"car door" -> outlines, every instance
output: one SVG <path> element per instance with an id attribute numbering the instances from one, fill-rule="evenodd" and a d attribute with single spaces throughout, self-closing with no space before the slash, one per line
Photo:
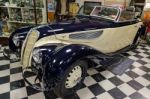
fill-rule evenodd
<path id="1" fill-rule="evenodd" d="M 89 43 L 89 45 L 90 45 L 96 48 L 102 52 L 105 53 L 110 53 L 115 52 L 124 48 L 132 44 L 135 37 L 138 31 L 138 30 L 142 24 L 142 22 L 140 22 L 134 19 L 134 13 L 130 12 L 123 12 L 121 16 L 119 16 L 124 18 L 118 20 L 118 22 L 115 22 L 112 27 L 105 29 L 103 29 L 103 33 L 99 38 L 94 40 L 94 41 Z"/>
<path id="2" fill-rule="evenodd" d="M 118 38 L 119 41 L 120 39 L 120 44 L 124 45 L 125 46 L 131 45 L 132 44 L 135 37 L 138 31 L 142 24 L 142 22 L 140 22 L 140 20 L 135 19 L 135 13 L 133 12 L 124 10 L 124 12 L 123 10 L 118 20 L 118 24 L 123 28 L 120 28 L 116 29 L 118 33 L 120 33 L 122 36 L 122 38 Z"/>

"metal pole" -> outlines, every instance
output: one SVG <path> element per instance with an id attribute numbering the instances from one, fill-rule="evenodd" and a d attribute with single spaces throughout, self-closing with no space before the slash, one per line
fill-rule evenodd
<path id="1" fill-rule="evenodd" d="M 47 17 L 46 15 L 47 21 L 48 24 L 48 1 L 46 0 L 46 13 Z"/>
<path id="2" fill-rule="evenodd" d="M 126 6 L 127 2 L 126 0 L 124 1 L 125 3 L 124 4 L 124 8 L 126 8 L 127 4 Z"/>
<path id="3" fill-rule="evenodd" d="M 36 0 L 33 0 L 34 6 L 34 13 L 35 21 L 35 25 L 37 25 L 37 18 L 36 5 Z"/>

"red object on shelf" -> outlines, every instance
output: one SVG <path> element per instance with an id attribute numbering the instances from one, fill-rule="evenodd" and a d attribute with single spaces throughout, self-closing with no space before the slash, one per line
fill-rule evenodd
<path id="1" fill-rule="evenodd" d="M 150 33 L 150 20 L 147 24 L 147 33 Z"/>
<path id="2" fill-rule="evenodd" d="M 150 27 L 148 27 L 147 32 L 148 33 L 150 33 Z"/>
<path id="3" fill-rule="evenodd" d="M 144 23 L 144 24 L 147 28 L 146 33 L 150 33 L 150 19 L 145 19 L 143 23 Z"/>

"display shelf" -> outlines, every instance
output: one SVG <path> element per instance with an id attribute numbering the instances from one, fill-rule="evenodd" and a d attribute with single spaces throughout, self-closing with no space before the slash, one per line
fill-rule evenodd
<path id="1" fill-rule="evenodd" d="M 144 6 L 146 4 L 144 3 L 136 3 L 133 5 L 140 6 Z"/>
<path id="2" fill-rule="evenodd" d="M 130 6 L 134 6 L 135 7 L 136 15 L 140 16 L 142 19 L 143 15 L 143 11 L 146 4 L 146 1 L 145 3 L 146 0 L 131 0 Z"/>
<path id="3" fill-rule="evenodd" d="M 7 9 L 8 7 L 8 11 L 10 20 L 7 22 L 9 22 L 13 23 L 11 22 L 16 23 L 18 22 L 19 23 L 26 23 L 35 24 L 35 20 L 34 17 L 35 19 L 34 14 L 34 8 L 32 7 L 20 7 L 8 6 Z M 46 19 L 43 14 L 46 14 L 44 13 L 43 12 L 44 8 L 42 8 L 36 7 L 37 13 L 38 11 L 36 18 L 37 16 L 38 21 L 37 19 L 38 24 L 43 23 L 44 23 L 44 19 L 45 21 Z M 16 17 L 20 17 L 20 19 L 18 18 Z M 13 21 L 16 20 L 18 21 Z M 33 21 L 34 21 L 34 22 L 30 22 Z M 19 15 L 16 15 L 17 14 Z"/>
<path id="4" fill-rule="evenodd" d="M 15 25 L 18 28 L 17 24 L 21 26 L 21 24 L 24 26 L 30 24 L 28 25 L 37 24 L 43 24 L 47 23 L 46 5 L 46 0 L 35 0 L 36 4 L 36 8 L 34 5 L 33 7 L 34 3 L 33 0 L 27 0 L 29 1 L 21 0 L 8 0 L 9 2 L 10 3 L 6 5 L 8 6 L 0 6 L 0 8 L 5 9 L 7 13 L 8 16 L 7 23 L 8 28 L 10 31 L 15 29 Z M 22 2 L 24 2 L 24 4 L 22 5 L 19 4 Z M 37 13 L 35 15 L 35 9 Z M 2 9 L 1 11 L 3 11 Z"/>
<path id="5" fill-rule="evenodd" d="M 0 35 L 0 37 L 9 37 L 10 35 L 10 33 L 6 32 L 8 33 L 4 32 L 6 33 L 3 33 L 3 35 Z"/>
<path id="6" fill-rule="evenodd" d="M 4 7 L 7 8 L 7 6 L 0 6 L 0 7 Z"/>
<path id="7" fill-rule="evenodd" d="M 0 7 L 11 8 L 24 8 L 35 9 L 32 7 L 23 7 L 11 6 L 0 6 Z M 36 7 L 36 9 L 42 9 L 44 8 Z"/>
<path id="8" fill-rule="evenodd" d="M 27 23 L 30 24 L 34 24 L 36 22 L 29 22 L 17 21 L 12 21 L 8 20 L 9 23 L 16 23 L 27 24 Z"/>
<path id="9" fill-rule="evenodd" d="M 3 37 L 9 37 L 9 35 L 1 35 L 0 38 Z"/>

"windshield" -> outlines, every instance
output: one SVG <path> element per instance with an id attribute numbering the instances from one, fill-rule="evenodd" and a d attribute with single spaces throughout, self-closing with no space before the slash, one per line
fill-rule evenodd
<path id="1" fill-rule="evenodd" d="M 94 7 L 90 7 L 90 8 L 82 6 L 79 11 L 78 14 L 79 15 L 90 15 L 93 10 Z"/>
<path id="2" fill-rule="evenodd" d="M 119 12 L 117 8 L 109 7 L 95 7 L 91 13 L 90 15 L 92 16 L 96 16 L 108 19 L 112 20 L 116 20 L 118 15 L 118 11 Z"/>
<path id="3" fill-rule="evenodd" d="M 95 16 L 103 18 L 112 20 L 116 20 L 118 15 L 119 11 L 117 8 L 111 7 L 99 6 L 95 6 L 97 7 L 93 7 L 92 9 L 86 9 L 83 7 L 81 7 L 80 11 L 77 13 L 80 15 L 86 15 Z"/>

